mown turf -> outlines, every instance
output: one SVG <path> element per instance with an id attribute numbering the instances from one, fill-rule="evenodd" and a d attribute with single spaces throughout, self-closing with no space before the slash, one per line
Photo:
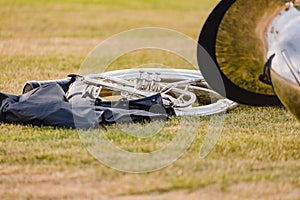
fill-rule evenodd
<path id="1" fill-rule="evenodd" d="M 198 118 L 200 126 L 195 141 L 185 154 L 172 165 L 156 172 L 141 174 L 130 174 L 118 172 L 103 165 L 88 153 L 79 139 L 77 131 L 47 127 L 38 127 L 4 124 L 0 124 L 0 199 L 140 199 L 145 197 L 155 199 L 181 199 L 185 196 L 191 199 L 199 198 L 216 199 L 220 198 L 229 199 L 235 198 L 240 199 L 299 199 L 300 178 L 300 137 L 299 124 L 283 107 L 263 108 L 240 106 L 226 116 L 222 134 L 210 155 L 204 159 L 199 159 L 199 152 L 210 123 L 210 117 Z M 89 51 L 109 36 L 132 28 L 154 26 L 174 29 L 196 39 L 203 23 L 209 12 L 218 1 L 160 1 L 156 0 L 142 1 L 137 0 L 123 1 L 116 0 L 108 1 L 69 1 L 1 0 L 0 5 L 0 90 L 7 93 L 20 94 L 24 83 L 29 80 L 40 80 L 64 78 L 68 73 L 76 73 Z M 160 148 L 174 136 L 172 129 L 167 129 L 152 139 L 138 139 L 121 133 L 116 126 L 107 127 L 106 136 L 117 145 L 129 151 L 146 152 Z M 186 63 L 173 55 L 161 52 L 145 51 L 125 56 L 112 65 L 111 69 L 124 68 L 154 61 L 177 67 L 189 67 Z M 178 118 L 167 122 L 169 127 L 176 126 Z"/>

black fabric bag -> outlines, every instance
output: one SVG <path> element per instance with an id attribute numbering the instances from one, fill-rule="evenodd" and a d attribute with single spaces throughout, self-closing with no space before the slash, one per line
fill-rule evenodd
<path id="1" fill-rule="evenodd" d="M 10 123 L 31 124 L 40 126 L 43 125 L 59 127 L 84 129 L 97 127 L 102 124 L 106 124 L 118 122 L 124 123 L 133 122 L 139 122 L 151 120 L 165 120 L 170 115 L 176 114 L 172 108 L 166 108 L 166 113 L 151 111 L 150 108 L 154 105 L 165 108 L 162 103 L 162 98 L 159 94 L 139 100 L 129 101 L 126 103 L 130 106 L 126 109 L 120 107 L 109 106 L 108 102 L 98 102 L 97 106 L 85 105 L 73 105 L 69 103 L 65 95 L 65 92 L 59 84 L 55 83 L 52 83 L 43 85 L 25 94 L 19 96 L 2 93 L 0 93 L 0 122 Z M 148 99 L 156 99 L 153 101 Z"/>

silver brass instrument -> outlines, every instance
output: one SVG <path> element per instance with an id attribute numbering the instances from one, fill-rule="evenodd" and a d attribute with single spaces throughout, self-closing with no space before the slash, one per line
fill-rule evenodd
<path id="1" fill-rule="evenodd" d="M 271 59 L 270 74 L 270 80 L 273 86 L 275 92 L 281 101 L 290 112 L 292 112 L 300 121 L 300 12 L 294 7 L 293 3 L 289 3 L 288 8 L 280 12 L 272 21 L 268 29 L 267 33 L 268 49 L 267 56 Z"/>
<path id="2" fill-rule="evenodd" d="M 260 106 L 278 105 L 281 103 L 300 120 L 300 20 L 299 1 L 269 0 L 253 0 L 249 1 L 241 0 L 222 0 L 211 14 L 206 22 L 199 38 L 199 44 L 203 46 L 217 64 L 217 70 L 211 70 L 211 66 L 201 65 L 201 58 L 198 58 L 200 70 L 210 86 L 216 73 L 221 74 L 225 85 L 226 93 L 226 97 L 239 103 Z M 218 91 L 218 88 L 211 88 Z"/>
<path id="3" fill-rule="evenodd" d="M 238 104 L 230 100 L 224 98 L 214 91 L 210 89 L 201 74 L 198 70 L 169 69 L 157 68 L 142 68 L 140 69 L 132 69 L 111 71 L 100 74 L 92 74 L 80 77 L 71 85 L 67 94 L 70 102 L 76 104 L 94 104 L 96 98 L 100 98 L 107 101 L 119 100 L 125 98 L 129 100 L 137 99 L 150 96 L 155 94 L 160 93 L 163 99 L 164 104 L 173 107 L 177 116 L 190 115 L 201 116 L 222 113 L 233 108 Z"/>

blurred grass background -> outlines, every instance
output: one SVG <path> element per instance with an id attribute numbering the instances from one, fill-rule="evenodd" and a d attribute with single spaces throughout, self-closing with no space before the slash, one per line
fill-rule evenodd
<path id="1" fill-rule="evenodd" d="M 200 147 L 209 125 L 209 117 L 199 119 L 201 125 L 198 136 L 189 150 L 173 165 L 156 172 L 144 174 L 128 174 L 115 171 L 101 164 L 86 151 L 75 130 L 58 129 L 49 127 L 38 127 L 4 124 L 0 124 L 0 199 L 7 199 L 184 199 L 299 199 L 300 178 L 300 149 L 299 124 L 283 107 L 263 108 L 241 106 L 228 114 L 222 135 L 212 153 L 203 160 L 198 159 Z M 134 28 L 155 26 L 177 30 L 197 40 L 201 28 L 206 18 L 218 1 L 191 0 L 185 1 L 132 0 L 128 1 L 114 0 L 83 0 L 67 1 L 49 0 L 44 1 L 30 0 L 0 0 L 0 91 L 20 95 L 24 83 L 29 80 L 41 80 L 65 78 L 68 73 L 77 73 L 81 63 L 89 52 L 104 39 L 120 32 Z M 153 58 L 171 65 L 180 66 L 178 59 L 163 53 L 151 51 L 129 55 L 118 63 L 120 68 L 141 62 L 150 62 Z M 146 151 L 161 143 L 145 141 L 141 142 L 120 133 L 116 127 L 112 126 L 108 130 L 110 139 L 122 147 Z M 173 134 L 165 132 L 164 138 L 169 139 Z M 176 119 L 170 123 L 176 125 Z"/>

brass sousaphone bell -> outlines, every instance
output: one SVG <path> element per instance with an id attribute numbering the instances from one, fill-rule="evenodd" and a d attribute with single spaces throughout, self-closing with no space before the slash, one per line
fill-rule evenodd
<path id="1" fill-rule="evenodd" d="M 199 66 L 202 73 L 209 85 L 216 91 L 230 99 L 239 103 L 257 106 L 269 106 L 282 104 L 300 120 L 300 14 L 298 1 L 270 0 L 223 0 L 217 6 L 206 21 L 199 38 L 199 43 L 208 53 L 215 62 L 217 66 L 209 66 L 202 62 L 200 57 L 198 57 Z M 221 76 L 225 87 L 225 92 L 214 83 L 215 76 Z"/>

